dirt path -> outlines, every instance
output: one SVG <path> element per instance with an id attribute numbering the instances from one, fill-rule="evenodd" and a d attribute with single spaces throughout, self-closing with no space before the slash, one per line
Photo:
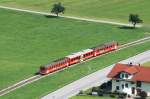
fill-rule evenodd
<path id="1" fill-rule="evenodd" d="M 60 16 L 60 17 L 72 19 L 86 21 L 92 22 L 103 23 L 108 24 L 119 25 L 128 26 L 132 26 L 132 24 L 129 24 L 116 22 L 103 20 L 99 20 L 86 18 L 77 17 L 71 16 L 62 16 L 64 15 Z M 44 15 L 50 15 L 54 16 L 56 15 L 48 13 L 36 11 L 23 9 L 10 7 L 2 6 L 0 6 L 0 8 L 12 10 L 24 12 L 32 13 Z M 135 27 L 140 27 L 143 25 L 138 25 Z"/>

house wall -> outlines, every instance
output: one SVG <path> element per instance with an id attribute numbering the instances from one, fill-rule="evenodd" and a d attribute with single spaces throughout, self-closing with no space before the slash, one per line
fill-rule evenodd
<path id="1" fill-rule="evenodd" d="M 137 93 L 137 91 L 135 90 L 135 94 L 132 94 L 132 88 L 134 87 L 136 90 L 137 86 L 136 88 L 136 81 L 134 84 L 129 81 L 119 80 L 119 82 L 118 82 L 114 79 L 112 79 L 112 92 L 115 91 L 116 91 L 116 85 L 117 86 L 119 86 L 119 90 L 117 90 L 118 92 L 122 92 L 126 93 L 130 95 L 136 95 Z M 147 95 L 150 96 L 150 83 L 142 82 L 142 84 L 140 88 L 143 90 L 141 91 L 145 91 L 149 94 Z M 126 84 L 128 84 L 128 88 L 124 85 Z M 122 88 L 122 86 L 123 84 L 124 86 L 124 88 Z"/>
<path id="2" fill-rule="evenodd" d="M 136 87 L 136 83 L 132 84 L 130 83 L 132 82 L 129 82 L 121 80 L 118 82 L 115 81 L 117 80 L 112 80 L 112 91 L 115 91 L 116 90 L 116 86 L 119 86 L 119 90 L 116 91 L 121 92 L 122 92 L 126 93 L 130 95 L 134 95 L 132 93 L 132 87 L 136 88 L 134 87 Z M 128 87 L 125 86 L 125 84 L 128 84 Z M 135 92 L 135 96 L 137 94 L 136 90 Z M 122 85 L 124 85 L 124 88 L 122 88 Z"/>

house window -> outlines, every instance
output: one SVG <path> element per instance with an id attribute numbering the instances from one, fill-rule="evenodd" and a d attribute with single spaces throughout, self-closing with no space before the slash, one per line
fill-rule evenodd
<path id="1" fill-rule="evenodd" d="M 122 78 L 124 78 L 124 74 L 122 74 Z"/>
<path id="2" fill-rule="evenodd" d="M 135 86 L 140 87 L 141 87 L 141 81 L 137 81 L 137 85 Z"/>
<path id="3" fill-rule="evenodd" d="M 128 78 L 128 74 L 126 74 L 125 77 Z"/>
<path id="4" fill-rule="evenodd" d="M 135 94 L 135 89 L 136 88 L 132 87 L 132 94 Z"/>
<path id="5" fill-rule="evenodd" d="M 124 89 L 124 83 L 122 86 L 122 89 Z"/>
<path id="6" fill-rule="evenodd" d="M 119 80 L 116 80 L 116 82 L 119 82 Z"/>
<path id="7" fill-rule="evenodd" d="M 133 82 L 131 82 L 131 84 L 136 84 Z"/>
<path id="8" fill-rule="evenodd" d="M 119 90 L 119 86 L 116 86 L 116 90 Z"/>
<path id="9" fill-rule="evenodd" d="M 125 87 L 128 88 L 128 83 L 127 84 L 126 82 Z"/>

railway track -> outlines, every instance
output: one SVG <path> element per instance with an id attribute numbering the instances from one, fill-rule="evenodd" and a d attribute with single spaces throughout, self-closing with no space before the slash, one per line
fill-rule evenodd
<path id="1" fill-rule="evenodd" d="M 7 88 L 0 91 L 0 96 L 2 96 L 12 91 L 25 85 L 33 82 L 41 78 L 43 76 L 39 75 L 35 75 L 37 76 L 33 76 L 29 78 L 15 84 Z"/>
<path id="2" fill-rule="evenodd" d="M 43 76 L 39 74 L 31 77 L 22 81 L 15 84 L 2 90 L 0 90 L 0 96 L 2 96 L 16 89 L 26 85 L 33 82 L 38 80 L 42 78 L 50 75 L 56 73 L 65 69 L 67 69 L 65 68 L 63 69 L 62 69 L 53 73 Z M 129 47 L 137 45 L 150 41 L 150 37 L 147 37 L 145 38 L 131 42 L 120 46 L 119 47 L 116 51 L 118 51 Z M 85 62 L 86 62 L 94 59 L 98 57 L 92 57 L 94 58 L 89 59 L 83 62 Z M 69 67 L 72 67 L 79 64 L 80 64 L 84 63 L 82 62 L 71 66 Z M 108 52 L 110 53 L 103 54 L 105 55 L 113 52 Z M 101 56 L 97 56 L 99 57 Z"/>
<path id="3" fill-rule="evenodd" d="M 139 40 L 134 41 L 123 45 L 122 46 L 121 44 L 117 50 L 119 50 L 133 46 L 138 45 L 143 43 L 148 42 L 150 41 L 150 36 Z"/>

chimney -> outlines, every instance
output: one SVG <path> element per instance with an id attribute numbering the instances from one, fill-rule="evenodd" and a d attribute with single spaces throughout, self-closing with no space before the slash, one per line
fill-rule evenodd
<path id="1" fill-rule="evenodd" d="M 139 63 L 138 65 L 140 66 L 142 64 Z"/>
<path id="2" fill-rule="evenodd" d="M 134 64 L 131 62 L 130 61 L 129 66 L 132 66 Z"/>

